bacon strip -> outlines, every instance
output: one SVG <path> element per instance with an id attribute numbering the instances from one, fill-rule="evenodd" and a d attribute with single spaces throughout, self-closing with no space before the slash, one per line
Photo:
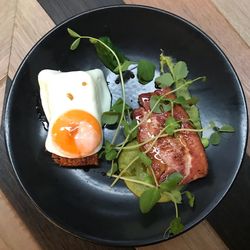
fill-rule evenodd
<path id="1" fill-rule="evenodd" d="M 186 184 L 192 181 L 207 175 L 208 169 L 208 165 L 205 152 L 199 136 L 196 132 L 182 131 L 175 136 L 167 136 L 158 139 L 151 150 L 147 153 L 152 161 L 152 167 L 158 181 L 161 182 L 165 180 L 167 176 L 174 172 L 180 172 L 184 177 L 181 184 Z M 164 127 L 166 119 L 171 115 L 169 111 L 161 114 L 153 113 L 148 120 L 144 122 L 139 126 L 138 141 L 140 143 L 144 142 L 157 135 Z M 141 107 L 134 110 L 133 115 L 138 122 L 141 122 L 150 110 L 150 106 L 149 102 L 152 95 L 166 95 L 166 97 L 173 99 L 177 97 L 173 94 L 166 94 L 171 91 L 170 87 L 165 89 L 157 90 L 151 93 L 144 93 L 139 96 L 139 103 Z M 186 111 L 179 105 L 175 105 L 173 114 L 175 119 L 182 121 L 182 128 L 193 128 L 190 122 L 188 121 L 189 117 Z M 141 147 L 141 151 L 145 151 L 151 146 L 150 142 Z"/>

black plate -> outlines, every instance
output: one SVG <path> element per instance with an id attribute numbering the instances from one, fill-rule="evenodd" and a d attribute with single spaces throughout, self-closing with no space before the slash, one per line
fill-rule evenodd
<path id="1" fill-rule="evenodd" d="M 188 188 L 196 195 L 196 207 L 192 210 L 186 205 L 180 206 L 180 213 L 186 230 L 202 220 L 220 201 L 229 189 L 239 169 L 245 149 L 247 133 L 247 112 L 242 88 L 235 72 L 225 55 L 211 39 L 196 27 L 179 17 L 163 11 L 139 6 L 119 6 L 99 9 L 78 15 L 56 27 L 40 40 L 32 49 L 22 63 L 15 76 L 7 101 L 4 124 L 5 128 L 6 143 L 10 159 L 17 176 L 25 191 L 40 209 L 45 216 L 64 229 L 78 236 L 104 244 L 117 245 L 142 245 L 161 241 L 165 230 L 174 214 L 174 210 L 171 204 L 158 204 L 148 215 L 142 215 L 138 208 L 138 201 L 127 189 L 121 181 L 115 188 L 110 188 L 111 180 L 103 174 L 109 167 L 106 162 L 102 162 L 100 168 L 87 171 L 82 170 L 61 168 L 55 165 L 44 148 L 46 132 L 38 118 L 35 107 L 38 90 L 37 75 L 39 71 L 45 68 L 67 71 L 97 68 L 103 69 L 110 83 L 110 89 L 115 99 L 119 94 L 120 86 L 113 83 L 114 77 L 103 66 L 99 61 L 93 48 L 87 41 L 81 42 L 79 49 L 73 52 L 68 49 L 73 39 L 66 33 L 66 28 L 70 27 L 80 33 L 97 37 L 104 35 L 110 36 L 116 45 L 132 59 L 137 59 L 143 57 L 158 63 L 160 49 L 164 49 L 168 54 L 178 59 L 186 61 L 189 67 L 191 78 L 202 75 L 207 75 L 207 83 L 194 85 L 191 92 L 200 99 L 199 106 L 202 113 L 202 123 L 207 124 L 210 120 L 231 124 L 236 128 L 236 132 L 232 134 L 224 134 L 220 146 L 211 146 L 206 150 L 209 162 L 209 173 L 206 178 L 192 183 Z M 128 84 L 128 102 L 133 101 L 132 105 L 136 106 L 137 94 L 150 89 L 149 85 L 144 88 L 133 81 Z M 107 137 L 109 132 L 105 131 Z"/>

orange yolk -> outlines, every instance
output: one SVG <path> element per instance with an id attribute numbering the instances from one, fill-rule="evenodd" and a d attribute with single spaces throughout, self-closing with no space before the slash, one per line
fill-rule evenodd
<path id="1" fill-rule="evenodd" d="M 62 151 L 66 152 L 76 158 L 81 157 L 87 156 L 93 154 L 96 149 L 102 141 L 102 130 L 100 125 L 96 118 L 88 112 L 80 110 L 70 110 L 65 113 L 58 118 L 55 122 L 52 128 L 52 140 Z"/>

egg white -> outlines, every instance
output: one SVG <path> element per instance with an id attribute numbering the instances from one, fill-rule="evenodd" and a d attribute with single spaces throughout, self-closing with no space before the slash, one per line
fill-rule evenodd
<path id="1" fill-rule="evenodd" d="M 83 110 L 93 115 L 97 119 L 101 127 L 101 117 L 102 113 L 108 111 L 110 108 L 111 100 L 111 96 L 104 77 L 103 72 L 99 69 L 95 69 L 87 71 L 82 71 L 62 72 L 53 70 L 45 69 L 38 74 L 38 80 L 40 88 L 40 94 L 42 106 L 49 123 L 49 129 L 45 144 L 45 148 L 50 152 L 63 157 L 71 158 L 75 158 L 75 156 L 64 151 L 64 153 L 52 140 L 51 131 L 54 123 L 61 115 L 68 111 L 75 109 Z M 93 154 L 99 151 L 102 146 L 102 142 L 93 153 Z M 73 98 L 68 98 L 72 96 Z"/>

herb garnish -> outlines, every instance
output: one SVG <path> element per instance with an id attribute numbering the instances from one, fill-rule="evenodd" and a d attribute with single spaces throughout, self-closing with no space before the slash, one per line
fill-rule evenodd
<path id="1" fill-rule="evenodd" d="M 140 60 L 138 63 L 137 73 L 138 81 L 142 84 L 146 84 L 153 80 L 155 72 L 155 65 L 149 61 L 145 60 Z"/>
<path id="2" fill-rule="evenodd" d="M 104 112 L 102 116 L 102 124 L 112 125 L 116 124 L 117 128 L 111 142 L 106 140 L 102 151 L 99 156 L 104 156 L 106 160 L 111 161 L 111 167 L 107 175 L 115 178 L 111 186 L 113 186 L 120 179 L 124 180 L 127 185 L 137 185 L 139 197 L 139 206 L 142 213 L 148 213 L 155 205 L 158 201 L 169 201 L 173 202 L 175 209 L 175 216 L 171 221 L 169 226 L 166 230 L 165 235 L 174 235 L 180 233 L 184 228 L 179 215 L 178 205 L 182 203 L 183 196 L 185 196 L 190 207 L 194 206 L 195 198 L 193 194 L 187 190 L 182 191 L 184 187 L 181 184 L 184 177 L 178 172 L 169 175 L 163 182 L 159 183 L 152 168 L 152 160 L 147 154 L 152 148 L 158 139 L 165 136 L 174 136 L 181 131 L 187 131 L 200 133 L 205 130 L 201 126 L 199 111 L 196 106 L 197 98 L 191 97 L 188 89 L 194 82 L 207 80 L 204 76 L 191 80 L 187 78 L 189 71 L 186 63 L 182 61 L 175 62 L 171 57 L 164 55 L 163 50 L 160 56 L 160 76 L 155 78 L 155 83 L 158 87 L 163 88 L 176 86 L 165 95 L 158 96 L 154 95 L 150 98 L 150 110 L 140 123 L 131 119 L 131 107 L 125 103 L 125 87 L 124 74 L 129 71 L 130 65 L 136 65 L 138 81 L 142 84 L 146 84 L 150 82 L 154 79 L 155 71 L 155 66 L 152 62 L 142 59 L 137 62 L 132 61 L 125 56 L 119 49 L 115 47 L 109 37 L 104 37 L 96 38 L 88 36 L 82 36 L 68 28 L 69 35 L 75 38 L 69 49 L 74 50 L 79 46 L 81 39 L 88 39 L 95 47 L 97 55 L 104 65 L 116 74 L 119 74 L 119 79 L 121 83 L 122 97 L 116 101 L 108 112 Z M 157 135 L 142 143 L 138 144 L 136 140 L 138 127 L 149 118 L 154 113 L 162 113 L 169 111 L 171 115 L 165 120 L 165 125 Z M 216 126 L 214 122 L 210 122 L 208 129 L 213 130 L 209 138 L 201 138 L 204 148 L 210 144 L 218 145 L 220 141 L 222 133 L 229 133 L 234 132 L 234 128 L 230 125 L 225 124 L 220 127 Z M 194 128 L 182 128 L 182 120 L 177 120 L 174 116 L 174 105 L 181 105 L 188 113 Z M 115 144 L 117 135 L 122 126 L 125 138 L 123 142 Z M 146 151 L 142 152 L 138 149 L 145 144 L 149 144 Z M 168 97 L 171 93 L 175 93 L 178 98 L 172 99 Z"/>

